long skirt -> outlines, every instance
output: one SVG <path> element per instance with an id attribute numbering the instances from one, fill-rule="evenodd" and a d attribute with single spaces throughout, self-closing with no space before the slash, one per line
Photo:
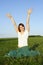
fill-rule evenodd
<path id="1" fill-rule="evenodd" d="M 29 47 L 27 46 L 23 46 L 25 47 L 18 48 L 17 50 L 13 50 L 6 54 L 4 55 L 8 57 L 19 58 L 27 56 L 33 56 L 40 55 L 40 52 L 35 50 L 29 50 Z"/>

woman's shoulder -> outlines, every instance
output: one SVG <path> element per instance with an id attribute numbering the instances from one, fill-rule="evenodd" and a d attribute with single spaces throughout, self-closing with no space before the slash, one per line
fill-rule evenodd
<path id="1" fill-rule="evenodd" d="M 28 33 L 28 30 L 25 30 L 25 33 Z"/>

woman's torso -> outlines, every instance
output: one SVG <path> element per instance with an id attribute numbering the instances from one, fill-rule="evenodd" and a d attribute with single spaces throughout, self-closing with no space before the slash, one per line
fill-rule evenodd
<path id="1" fill-rule="evenodd" d="M 18 46 L 19 48 L 24 46 L 28 46 L 28 40 L 27 42 L 28 36 L 28 31 L 26 29 L 22 35 L 19 31 L 18 34 Z"/>

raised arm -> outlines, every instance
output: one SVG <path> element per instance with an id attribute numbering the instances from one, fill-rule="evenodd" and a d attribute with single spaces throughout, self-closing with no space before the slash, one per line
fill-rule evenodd
<path id="1" fill-rule="evenodd" d="M 18 32 L 18 28 L 14 19 L 11 15 L 12 14 L 6 14 L 6 16 L 10 19 L 13 24 L 16 31 L 17 32 Z"/>
<path id="2" fill-rule="evenodd" d="M 29 9 L 28 11 L 26 23 L 26 29 L 29 33 L 30 29 L 30 25 L 29 23 L 30 19 L 30 16 L 32 12 L 32 9 Z"/>

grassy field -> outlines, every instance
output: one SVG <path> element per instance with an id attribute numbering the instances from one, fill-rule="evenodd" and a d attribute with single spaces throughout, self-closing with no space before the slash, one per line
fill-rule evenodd
<path id="1" fill-rule="evenodd" d="M 34 47 L 36 47 L 35 51 L 36 50 L 40 51 L 41 55 L 40 56 L 30 57 L 25 57 L 16 59 L 12 58 L 8 58 L 6 57 L 5 59 L 4 55 L 8 52 L 12 50 L 14 50 L 18 48 L 17 44 L 18 45 L 17 41 L 18 43 L 18 39 L 16 38 L 5 38 L 1 39 L 0 37 L 0 65 L 43 65 L 43 37 L 40 36 L 36 37 L 38 36 L 34 37 L 29 37 L 28 40 L 28 46 L 32 49 L 34 49 Z"/>

